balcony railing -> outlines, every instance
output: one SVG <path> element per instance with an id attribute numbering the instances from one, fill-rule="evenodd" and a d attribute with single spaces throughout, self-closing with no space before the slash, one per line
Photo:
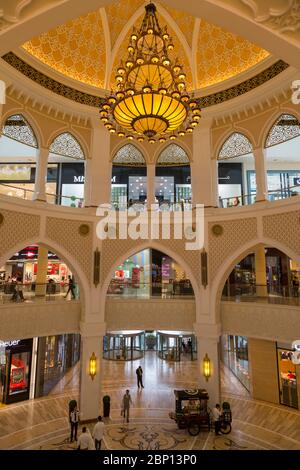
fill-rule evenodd
<path id="1" fill-rule="evenodd" d="M 108 289 L 107 296 L 113 298 L 143 299 L 148 299 L 152 298 L 161 299 L 175 299 L 190 298 L 194 298 L 194 294 L 193 289 L 189 280 L 162 282 L 143 283 L 139 281 L 135 282 L 131 280 L 125 281 L 112 280 Z"/>
<path id="2" fill-rule="evenodd" d="M 254 302 L 295 306 L 300 306 L 300 291 L 298 286 L 277 285 L 273 286 L 267 285 L 249 284 L 229 284 L 227 283 L 223 290 L 222 297 L 222 301 L 249 302 Z"/>
<path id="3" fill-rule="evenodd" d="M 256 193 L 253 193 L 244 195 L 240 196 L 236 196 L 227 198 L 219 198 L 219 207 L 222 208 L 232 207 L 236 207 L 244 205 L 250 205 L 255 203 L 256 197 Z M 292 186 L 292 187 L 275 190 L 268 191 L 268 200 L 270 201 L 286 199 L 295 196 L 300 195 L 300 186 Z"/>
<path id="4" fill-rule="evenodd" d="M 74 284 L 73 290 L 74 296 L 72 294 L 72 290 L 69 291 L 69 286 L 68 282 L 62 282 L 58 283 L 54 282 L 42 283 L 26 283 L 6 282 L 0 284 L 0 304 L 7 303 L 35 302 L 38 301 L 58 301 L 79 300 L 79 290 L 78 285 Z"/>

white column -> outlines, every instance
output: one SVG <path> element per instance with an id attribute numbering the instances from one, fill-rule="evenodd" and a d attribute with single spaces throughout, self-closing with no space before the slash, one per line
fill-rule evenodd
<path id="1" fill-rule="evenodd" d="M 81 323 L 80 327 L 81 333 L 81 346 L 80 395 L 79 401 L 80 421 L 86 421 L 96 419 L 102 412 L 102 404 L 100 403 L 100 399 L 102 379 L 102 366 L 103 344 L 103 336 L 105 333 L 103 328 L 103 324 L 89 323 Z M 89 373 L 89 369 L 90 359 L 93 353 L 96 355 L 96 376 L 92 379 Z"/>
<path id="2" fill-rule="evenodd" d="M 218 202 L 218 186 L 217 161 L 212 159 L 211 138 L 211 130 L 212 120 L 203 120 L 193 132 L 193 160 L 191 163 L 192 198 L 193 206 L 197 204 L 204 204 L 205 207 L 218 207 Z"/>
<path id="3" fill-rule="evenodd" d="M 154 164 L 148 164 L 147 167 L 147 209 L 151 211 L 151 205 L 155 204 L 155 179 L 156 165 Z"/>
<path id="4" fill-rule="evenodd" d="M 47 200 L 46 192 L 47 172 L 48 162 L 49 150 L 46 148 L 40 148 L 38 153 L 36 165 L 35 186 L 35 190 L 33 198 L 34 200 L 43 201 Z"/>
<path id="5" fill-rule="evenodd" d="M 220 403 L 220 358 L 219 349 L 220 329 L 218 325 L 211 325 L 197 324 L 195 328 L 197 339 L 197 351 L 198 373 L 199 371 L 198 380 L 199 388 L 207 390 L 209 397 L 209 406 L 212 408 L 216 403 Z M 206 355 L 207 355 L 210 361 L 210 367 L 211 373 L 210 377 L 206 379 L 203 374 L 203 361 Z"/>
<path id="6" fill-rule="evenodd" d="M 90 157 L 85 160 L 85 184 L 84 193 L 85 207 L 97 207 L 101 204 L 109 204 L 111 200 L 111 189 L 112 167 L 110 160 L 110 134 L 104 127 L 101 122 L 95 121 L 93 125 Z"/>
<path id="7" fill-rule="evenodd" d="M 256 182 L 256 202 L 264 201 L 268 200 L 268 187 L 267 180 L 266 157 L 266 150 L 262 148 L 257 148 L 253 150 L 255 162 Z"/>

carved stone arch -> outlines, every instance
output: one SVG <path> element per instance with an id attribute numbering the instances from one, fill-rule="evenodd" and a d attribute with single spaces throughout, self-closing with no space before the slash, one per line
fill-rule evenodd
<path id="1" fill-rule="evenodd" d="M 115 270 L 115 267 L 131 256 L 140 252 L 145 249 L 154 249 L 159 251 L 169 256 L 177 262 L 186 272 L 188 277 L 191 282 L 193 288 L 195 299 L 195 303 L 199 302 L 199 289 L 196 278 L 193 274 L 192 270 L 181 255 L 157 241 L 152 240 L 150 241 L 146 241 L 131 249 L 126 251 L 115 260 L 112 266 L 109 267 L 108 273 L 105 278 L 102 285 L 101 290 L 100 300 L 101 304 L 101 310 L 104 314 L 105 310 L 105 306 L 107 291 L 113 274 Z M 101 320 L 104 321 L 104 318 Z"/>
<path id="2" fill-rule="evenodd" d="M 78 282 L 80 289 L 80 300 L 83 308 L 82 311 L 82 315 L 86 311 L 88 311 L 89 305 L 89 285 L 85 275 L 77 261 L 71 254 L 67 252 L 63 249 L 55 242 L 45 237 L 36 237 L 38 238 L 25 239 L 19 242 L 15 245 L 9 248 L 5 253 L 1 255 L 0 260 L 0 264 L 1 266 L 5 265 L 6 261 L 15 253 L 19 251 L 25 247 L 33 244 L 45 246 L 49 251 L 56 252 L 54 253 L 58 255 L 60 259 L 64 261 L 74 274 L 76 282 Z"/>
<path id="3" fill-rule="evenodd" d="M 221 268 L 218 271 L 212 283 L 210 295 L 211 301 L 211 310 L 215 320 L 220 320 L 218 318 L 222 292 L 226 281 L 232 270 L 237 263 L 255 250 L 256 246 L 263 244 L 263 245 L 276 248 L 300 264 L 300 255 L 296 253 L 288 247 L 274 239 L 262 237 L 250 241 L 238 248 L 235 252 L 231 253 L 223 263 Z"/>

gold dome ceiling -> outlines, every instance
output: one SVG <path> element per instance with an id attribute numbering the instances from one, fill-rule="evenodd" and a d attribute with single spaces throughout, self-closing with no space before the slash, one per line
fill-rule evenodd
<path id="1" fill-rule="evenodd" d="M 80 82 L 100 88 L 110 88 L 114 83 L 115 69 L 126 52 L 130 33 L 133 25 L 139 26 L 144 13 L 145 0 L 120 0 L 107 7 L 72 20 L 33 39 L 22 46 L 28 53 L 57 72 Z M 166 25 L 174 43 L 174 57 L 178 57 L 183 66 L 187 76 L 187 85 L 189 89 L 195 89 L 217 84 L 248 70 L 269 56 L 268 52 L 244 39 L 217 26 L 184 14 L 169 7 L 160 2 L 155 2 L 158 10 L 160 25 Z"/>

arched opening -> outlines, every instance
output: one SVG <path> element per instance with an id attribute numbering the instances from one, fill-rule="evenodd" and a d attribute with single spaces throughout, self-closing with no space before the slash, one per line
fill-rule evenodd
<path id="1" fill-rule="evenodd" d="M 71 333 L 30 338 L 19 337 L 10 341 L 5 341 L 0 336 L 0 402 L 7 404 L 34 398 L 60 393 L 63 389 L 66 376 L 72 375 L 80 357 L 80 335 Z M 33 244 L 20 249 L 10 257 L 0 268 L 0 302 L 13 310 L 17 303 L 25 303 L 25 317 L 30 314 L 30 307 L 42 306 L 43 302 L 54 303 L 52 308 L 58 308 L 57 301 L 62 303 L 72 300 L 78 300 L 80 296 L 78 284 L 69 266 L 56 254 L 41 244 Z M 29 321 L 33 320 L 29 316 Z"/>
<path id="2" fill-rule="evenodd" d="M 269 131 L 265 144 L 266 154 L 267 180 L 268 186 L 269 200 L 283 199 L 300 194 L 300 160 L 299 156 L 300 142 L 300 124 L 298 118 L 290 114 L 281 114 Z"/>
<path id="3" fill-rule="evenodd" d="M 38 151 L 38 141 L 32 128 L 25 117 L 20 114 L 14 114 L 7 118 L 2 129 L 2 134 L 0 138 L 0 194 L 29 200 L 33 199 L 35 187 L 35 179 Z M 50 177 L 47 184 L 49 192 L 56 189 L 52 187 Z"/>
<path id="4" fill-rule="evenodd" d="M 252 393 L 254 398 L 265 399 L 293 407 L 298 409 L 297 378 L 296 367 L 292 363 L 291 359 L 292 349 L 292 343 L 287 341 L 266 340 L 253 332 L 248 336 L 236 333 L 230 334 L 229 328 L 227 328 L 228 333 L 223 335 L 221 339 L 221 357 L 225 367 L 224 372 L 228 375 L 227 366 L 247 391 Z M 300 264 L 277 248 L 261 244 L 250 250 L 247 255 L 237 262 L 229 275 L 222 292 L 222 307 L 226 308 L 227 300 L 240 305 L 243 302 L 252 304 L 251 317 L 253 309 L 253 321 L 259 322 L 258 311 L 253 303 L 260 305 L 261 319 L 263 325 L 263 315 L 272 315 L 267 321 L 267 325 L 271 321 L 277 322 L 276 312 L 268 310 L 268 304 L 272 304 L 272 308 L 277 308 L 282 305 L 295 306 L 300 306 Z M 272 384 L 273 389 L 271 395 L 262 393 L 257 384 L 257 374 L 263 374 L 263 363 L 255 350 L 260 350 L 268 356 L 270 381 L 273 377 Z M 240 322 L 246 321 L 247 315 L 242 308 L 235 314 L 240 314 L 241 318 Z M 280 333 L 275 331 L 269 336 L 278 338 Z M 286 312 L 282 309 L 277 315 L 281 315 Z M 290 317 L 286 315 L 285 322 L 290 321 Z M 240 388 L 238 393 L 244 395 Z M 264 314 L 264 306 L 267 310 Z M 248 367 L 251 362 L 252 368 Z M 261 326 L 263 330 L 266 326 Z"/>
<path id="5" fill-rule="evenodd" d="M 218 183 L 219 205 L 224 208 L 233 206 L 237 206 L 247 204 L 251 204 L 255 201 L 256 185 L 253 192 L 251 191 L 252 185 L 250 178 L 255 177 L 255 164 L 252 144 L 246 136 L 236 131 L 228 137 L 222 146 L 218 155 Z"/>
<path id="6" fill-rule="evenodd" d="M 147 173 L 146 162 L 142 153 L 133 144 L 127 144 L 120 148 L 115 155 L 112 161 L 113 165 L 112 170 L 111 199 L 111 203 L 116 210 L 127 210 L 127 207 L 135 207 L 140 210 L 143 209 L 147 196 Z"/>
<path id="7" fill-rule="evenodd" d="M 155 192 L 155 196 L 161 210 L 191 210 L 192 192 L 191 181 L 190 162 L 188 156 L 184 149 L 178 145 L 174 144 L 170 144 L 162 151 L 157 160 L 156 165 Z"/>
<path id="8" fill-rule="evenodd" d="M 26 302 L 31 302 L 44 300 L 51 301 L 79 300 L 80 296 L 80 292 L 79 285 L 70 267 L 55 253 L 43 245 L 33 244 L 20 249 L 10 257 L 0 269 L 0 289 L 1 303 Z"/>
<path id="9" fill-rule="evenodd" d="M 183 268 L 173 259 L 169 256 L 155 249 L 145 249 L 128 258 L 116 267 L 107 292 L 107 296 L 112 297 L 132 298 L 141 299 L 157 298 L 168 299 L 186 297 L 194 297 L 194 292 L 191 282 Z"/>
<path id="10" fill-rule="evenodd" d="M 77 139 L 70 132 L 64 132 L 56 137 L 50 145 L 48 163 L 48 174 L 49 172 L 49 168 L 54 168 L 56 173 L 56 183 L 57 187 L 55 195 L 53 194 L 52 202 L 66 206 L 75 207 L 82 207 L 84 202 L 84 190 L 85 168 L 84 159 L 85 161 L 85 155 L 81 146 Z"/>

